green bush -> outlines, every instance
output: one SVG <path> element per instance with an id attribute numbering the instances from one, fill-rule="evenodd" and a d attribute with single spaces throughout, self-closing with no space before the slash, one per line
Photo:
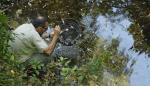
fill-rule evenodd
<path id="1" fill-rule="evenodd" d="M 9 52 L 8 51 L 8 42 L 10 38 L 10 33 L 8 31 L 7 20 L 8 20 L 6 16 L 2 13 L 4 12 L 0 12 L 0 34 L 1 32 L 0 37 L 0 54 L 1 56 L 0 57 L 4 59 L 4 58 L 8 57 Z"/>
<path id="2" fill-rule="evenodd" d="M 9 50 L 9 41 L 12 40 L 10 31 L 9 30 L 8 23 L 7 25 L 8 20 L 7 16 L 1 11 L 0 12 L 0 86 L 14 86 L 16 84 L 20 84 L 17 82 L 21 79 L 18 79 L 21 77 L 16 77 L 20 74 L 17 69 L 16 64 L 14 61 L 14 57 L 15 58 L 11 53 Z"/>

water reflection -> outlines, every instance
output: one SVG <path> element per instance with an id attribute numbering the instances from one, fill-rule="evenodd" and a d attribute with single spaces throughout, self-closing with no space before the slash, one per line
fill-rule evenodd
<path id="1" fill-rule="evenodd" d="M 98 29 L 97 34 L 98 35 L 109 41 L 111 41 L 111 39 L 115 38 L 119 39 L 120 43 L 118 49 L 119 52 L 123 51 L 124 55 L 127 55 L 130 59 L 130 61 L 129 61 L 126 69 L 127 71 L 133 69 L 133 71 L 130 77 L 130 85 L 133 86 L 150 86 L 150 84 L 148 83 L 150 80 L 150 70 L 149 65 L 150 65 L 149 61 L 150 59 L 144 57 L 149 57 L 144 53 L 140 54 L 140 55 L 132 50 L 130 50 L 134 42 L 132 35 L 128 32 L 127 33 L 127 29 L 131 24 L 131 23 L 128 18 L 125 17 L 121 15 L 114 17 L 106 16 L 108 17 L 102 16 L 101 15 L 97 17 L 97 21 L 96 25 Z M 112 11 L 116 13 L 118 9 L 114 7 L 108 6 L 110 5 L 114 3 L 115 3 L 115 1 L 107 0 L 105 1 L 109 3 L 107 5 L 106 3 L 102 4 L 102 1 L 104 0 L 76 0 L 72 1 L 62 0 L 63 1 L 55 0 L 51 1 L 45 0 L 26 0 L 23 2 L 17 0 L 17 4 L 12 9 L 11 7 L 16 4 L 10 2 L 16 2 L 8 0 L 7 2 L 11 1 L 9 2 L 13 5 L 12 6 L 8 4 L 9 9 L 8 10 L 8 14 L 12 14 L 8 16 L 15 16 L 20 19 L 22 19 L 18 17 L 33 16 L 34 13 L 37 13 L 33 11 L 39 11 L 40 14 L 41 12 L 49 16 L 51 20 L 49 21 L 57 20 L 58 18 L 59 17 L 55 15 L 59 15 L 61 17 L 72 17 L 76 19 L 80 20 L 80 18 L 90 12 L 91 12 L 92 15 L 101 13 L 105 13 L 109 12 L 109 9 L 112 8 Z M 92 16 L 88 15 L 83 18 L 83 22 L 86 23 L 87 27 L 90 31 L 91 25 L 91 24 L 94 21 Z M 142 4 L 144 3 L 140 2 L 137 2 L 133 0 L 132 2 L 133 2 L 136 6 L 133 5 L 133 7 L 140 6 L 137 8 L 139 9 L 135 8 L 136 9 L 140 11 L 144 13 L 143 10 L 139 10 L 143 5 L 139 5 Z M 121 0 L 121 2 L 124 2 L 129 1 L 131 0 Z M 95 5 L 93 1 L 97 1 L 96 2 L 98 6 Z M 145 6 L 150 6 L 148 5 L 147 5 L 145 2 Z M 136 3 L 141 3 L 139 4 L 136 5 Z M 136 16 L 137 14 L 137 12 L 135 12 Z M 134 13 L 134 9 L 133 10 L 133 15 Z M 148 12 L 146 9 L 145 12 Z M 88 1 L 89 3 L 89 4 L 87 3 Z M 3 7 L 3 6 L 4 5 L 0 6 Z M 93 9 L 95 8 L 96 10 Z M 13 24 L 14 26 L 14 21 Z M 135 63 L 134 65 L 132 64 Z M 16 16 L 15 14 L 16 12 Z"/>
<path id="2" fill-rule="evenodd" d="M 149 59 L 147 54 L 143 53 L 139 55 L 138 52 L 136 52 L 130 49 L 132 46 L 134 42 L 132 35 L 127 31 L 128 27 L 130 26 L 132 22 L 130 22 L 128 18 L 126 18 L 123 16 L 122 15 L 115 17 L 112 18 L 108 16 L 108 17 L 100 15 L 97 18 L 97 20 L 96 25 L 98 29 L 97 34 L 98 36 L 102 37 L 108 41 L 110 41 L 114 38 L 115 38 L 119 39 L 120 43 L 118 49 L 119 52 L 124 51 L 124 55 L 127 55 L 130 59 L 127 65 L 126 71 L 130 70 L 131 71 L 132 69 L 132 72 L 129 78 L 129 86 L 150 86 L 150 68 L 150 62 L 149 64 L 150 59 Z M 91 24 L 93 20 L 91 16 L 87 16 L 83 18 L 83 22 L 85 23 L 88 28 L 90 28 L 90 22 Z M 119 21 L 117 20 L 120 19 Z"/>

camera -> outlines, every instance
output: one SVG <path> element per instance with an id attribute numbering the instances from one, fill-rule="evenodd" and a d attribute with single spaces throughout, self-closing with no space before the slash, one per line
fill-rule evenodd
<path id="1" fill-rule="evenodd" d="M 61 29 L 60 38 L 59 36 L 58 42 L 62 44 L 67 46 L 71 46 L 75 44 L 78 39 L 81 35 L 81 29 L 79 24 L 76 20 L 72 19 L 62 19 L 59 23 L 59 25 Z"/>

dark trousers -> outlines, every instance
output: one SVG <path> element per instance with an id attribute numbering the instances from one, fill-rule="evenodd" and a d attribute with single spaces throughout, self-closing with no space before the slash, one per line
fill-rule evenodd
<path id="1" fill-rule="evenodd" d="M 29 64 L 34 61 L 37 62 L 43 63 L 46 64 L 50 62 L 51 60 L 55 60 L 60 57 L 62 57 L 70 59 L 74 59 L 75 60 L 79 58 L 80 56 L 80 49 L 77 48 L 73 46 L 60 46 L 62 47 L 57 47 L 50 56 L 46 55 L 42 53 L 36 53 L 31 56 L 31 58 L 26 61 L 25 64 Z"/>

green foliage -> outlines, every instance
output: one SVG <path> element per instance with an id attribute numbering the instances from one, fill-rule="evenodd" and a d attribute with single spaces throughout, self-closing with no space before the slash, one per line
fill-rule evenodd
<path id="1" fill-rule="evenodd" d="M 90 60 L 83 65 L 79 67 L 75 65 L 76 66 L 71 67 L 68 65 L 68 61 L 65 62 L 66 66 L 63 66 L 61 69 L 61 75 L 63 78 L 63 80 L 61 82 L 62 86 L 66 86 L 75 85 L 79 86 L 82 85 L 87 85 L 89 86 L 91 83 L 92 81 L 96 86 L 96 84 L 99 85 L 103 82 L 101 82 L 102 80 L 102 70 L 103 72 L 102 68 L 100 58 L 91 58 Z"/>
<path id="2" fill-rule="evenodd" d="M 99 86 L 103 86 L 103 79 L 105 76 L 103 75 L 104 71 L 107 71 L 117 77 L 119 76 L 121 77 L 123 73 L 124 67 L 125 67 L 127 62 L 127 58 L 118 54 L 116 50 L 117 48 L 118 42 L 117 40 L 113 40 L 112 45 L 106 45 L 108 46 L 104 48 L 104 43 L 105 45 L 107 44 L 99 39 L 97 41 L 98 45 L 96 44 L 94 44 L 98 47 L 94 49 L 93 52 L 93 56 L 88 58 L 81 58 L 86 60 L 85 62 L 79 65 L 75 64 L 74 65 L 70 65 L 71 61 L 68 59 L 61 57 L 56 61 L 52 61 L 45 65 L 43 65 L 40 63 L 36 62 L 32 62 L 31 67 L 32 65 L 32 76 L 28 76 L 27 73 L 27 71 L 23 73 L 22 71 L 18 72 L 19 75 L 14 77 L 18 79 L 20 76 L 20 81 L 19 82 L 21 86 L 31 85 L 34 86 L 68 86 L 72 85 L 79 86 L 95 86 L 95 85 Z M 46 74 L 45 72 L 44 75 L 40 75 L 43 73 L 39 71 L 42 69 L 42 70 L 46 70 Z M 28 77 L 28 79 L 22 79 L 21 77 Z M 15 83 L 14 79 L 12 79 L 14 82 Z M 31 68 L 29 67 L 28 67 L 29 69 Z M 17 73 L 17 71 L 14 72 Z"/>
<path id="3" fill-rule="evenodd" d="M 16 82 L 21 80 L 20 77 L 17 76 L 20 74 L 16 68 L 17 67 L 13 67 L 15 66 L 14 57 L 9 50 L 9 40 L 13 39 L 11 37 L 11 35 L 8 29 L 8 25 L 7 24 L 8 20 L 4 13 L 0 11 L 0 34 L 1 32 L 0 37 L 0 85 L 3 86 L 11 86 L 9 85 L 14 86 L 15 84 L 19 84 L 17 85 L 21 84 Z"/>
<path id="4" fill-rule="evenodd" d="M 0 51 L 1 59 L 3 55 L 3 58 L 7 58 L 5 57 L 8 52 L 7 47 L 8 49 L 8 42 L 10 38 L 10 33 L 8 31 L 7 21 L 7 17 L 5 16 L 3 12 L 0 12 L 0 33 L 1 31 L 0 38 L 1 36 L 0 41 Z"/>
<path id="5" fill-rule="evenodd" d="M 121 76 L 119 75 L 123 74 L 124 68 L 125 68 L 128 61 L 128 58 L 122 55 L 117 52 L 117 48 L 119 44 L 119 41 L 117 39 L 113 39 L 110 45 L 107 46 L 105 50 L 101 51 L 100 57 L 101 57 L 102 64 L 104 68 L 105 69 L 111 73 L 117 76 Z"/>
<path id="6" fill-rule="evenodd" d="M 94 85 L 102 86 L 103 84 L 103 82 L 102 81 L 105 76 L 103 76 L 104 69 L 105 70 L 106 70 L 110 73 L 116 76 L 122 76 L 120 75 L 124 74 L 124 68 L 126 65 L 128 61 L 128 59 L 127 58 L 123 56 L 118 54 L 116 50 L 118 45 L 118 41 L 117 40 L 113 40 L 112 43 L 114 45 L 110 45 L 105 49 L 101 47 L 105 46 L 103 44 L 99 44 L 96 49 L 95 48 L 94 55 L 90 58 L 83 58 L 86 59 L 86 62 L 80 66 L 75 66 L 71 67 L 67 66 L 63 66 L 61 70 L 61 75 L 64 77 L 62 82 L 63 84 L 63 86 L 77 85 L 85 86 L 83 85 L 92 86 L 96 86 Z"/>
<path id="7" fill-rule="evenodd" d="M 78 47 L 82 49 L 83 53 L 83 59 L 84 57 L 87 58 L 91 58 L 92 57 L 94 53 L 93 52 L 97 47 L 97 43 L 99 38 L 97 37 L 95 33 L 92 33 L 89 31 L 84 33 L 84 37 L 80 40 L 79 39 Z"/>
<path id="8" fill-rule="evenodd" d="M 56 61 L 52 61 L 48 64 L 43 66 L 43 65 L 37 62 L 32 62 L 31 67 L 33 72 L 33 76 L 28 76 L 26 71 L 24 71 L 25 67 L 20 68 L 21 66 L 14 61 L 15 57 L 15 56 L 11 54 L 8 50 L 9 44 L 8 46 L 8 42 L 11 38 L 10 32 L 8 30 L 7 21 L 7 17 L 2 13 L 0 13 L 0 33 L 1 31 L 0 38 L 0 58 L 0 85 L 5 86 L 25 86 L 29 85 L 34 86 L 57 86 L 61 85 L 66 86 L 74 85 L 78 86 L 97 86 L 95 85 L 102 86 L 103 84 L 103 78 L 104 78 L 103 74 L 104 70 L 105 70 L 116 76 L 120 76 L 123 72 L 124 67 L 125 67 L 127 62 L 127 58 L 123 56 L 118 54 L 117 51 L 118 42 L 113 40 L 111 45 L 106 46 L 108 47 L 103 47 L 108 43 L 103 42 L 99 42 L 102 41 L 94 34 L 96 33 L 89 32 L 85 33 L 83 39 L 78 43 L 78 47 L 82 49 L 82 56 L 80 59 L 79 64 L 76 64 L 72 66 L 70 66 L 70 61 L 61 57 L 60 59 Z M 20 23 L 21 19 L 34 16 L 38 13 L 44 14 L 49 16 L 50 21 L 53 25 L 53 22 L 60 19 L 60 17 L 63 18 L 74 18 L 77 20 L 79 20 L 90 12 L 91 15 L 94 15 L 94 19 L 98 14 L 102 14 L 104 15 L 108 14 L 114 16 L 114 15 L 118 15 L 122 12 L 127 13 L 125 12 L 129 12 L 132 17 L 132 15 L 135 9 L 130 8 L 122 10 L 121 9 L 117 9 L 117 13 L 112 11 L 113 7 L 117 8 L 121 8 L 125 6 L 126 5 L 128 0 L 119 0 L 115 1 L 109 0 L 93 0 L 93 2 L 89 3 L 88 4 L 86 0 L 75 0 L 71 1 L 67 0 L 30 0 L 30 2 L 27 1 L 29 0 L 24 0 L 23 2 L 19 1 L 17 3 L 19 4 L 14 4 L 11 9 L 7 10 L 6 12 L 9 16 L 10 17 L 16 17 Z M 41 76 L 41 72 L 40 71 L 44 67 L 46 70 L 46 74 L 45 74 Z M 11 3 L 2 3 L 4 4 L 11 7 L 11 5 L 7 5 Z M 23 11 L 22 13 L 19 11 Z M 28 79 L 24 79 L 24 77 L 26 78 Z M 7 1 L 10 2 L 12 1 Z M 5 59 L 6 61 L 3 60 Z"/>

